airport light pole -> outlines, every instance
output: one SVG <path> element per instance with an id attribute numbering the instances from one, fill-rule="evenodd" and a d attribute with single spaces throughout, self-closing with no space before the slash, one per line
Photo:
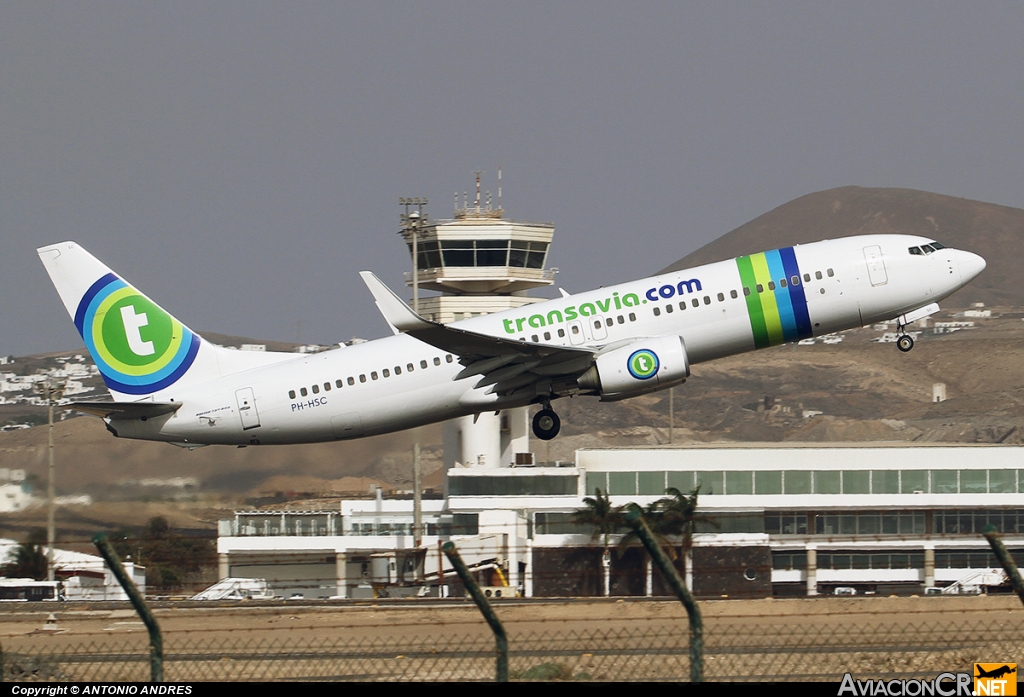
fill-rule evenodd
<path id="1" fill-rule="evenodd" d="M 48 406 L 48 478 L 47 492 L 48 502 L 47 539 L 48 550 L 47 557 L 47 580 L 51 582 L 55 580 L 54 556 L 55 536 L 55 465 L 53 431 L 54 425 L 54 406 L 63 396 L 64 385 L 59 384 L 50 377 L 46 377 L 42 382 L 36 384 L 35 392 L 43 396 Z"/>

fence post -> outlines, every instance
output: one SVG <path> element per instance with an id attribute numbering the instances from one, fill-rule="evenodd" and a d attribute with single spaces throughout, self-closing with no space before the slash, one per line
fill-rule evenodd
<path id="1" fill-rule="evenodd" d="M 132 604 L 147 628 L 150 639 L 150 650 L 151 682 L 163 682 L 163 649 L 161 632 L 157 622 L 134 583 L 127 575 L 121 562 L 104 534 L 99 533 L 94 536 L 92 540 L 114 575 L 128 596 Z"/>
<path id="2" fill-rule="evenodd" d="M 449 541 L 443 545 L 442 550 L 448 558 L 490 627 L 495 636 L 497 652 L 496 669 L 496 682 L 508 682 L 508 645 L 506 633 L 500 621 L 472 575 L 461 558 L 454 543 Z"/>
<path id="3" fill-rule="evenodd" d="M 703 627 L 701 613 L 692 596 L 664 551 L 654 538 L 642 515 L 640 508 L 635 505 L 629 505 L 625 512 L 625 520 L 636 532 L 653 560 L 684 606 L 689 617 L 690 629 L 690 682 L 699 683 L 703 681 Z"/>
<path id="4" fill-rule="evenodd" d="M 982 533 L 989 543 L 995 555 L 1005 570 L 1013 588 L 1023 604 L 1024 602 L 1024 582 L 1014 561 L 1001 540 L 998 533 L 993 525 L 988 525 L 983 529 Z"/>

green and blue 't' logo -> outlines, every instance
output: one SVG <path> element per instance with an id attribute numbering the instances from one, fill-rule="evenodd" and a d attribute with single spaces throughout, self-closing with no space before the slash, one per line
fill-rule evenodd
<path id="1" fill-rule="evenodd" d="M 199 338 L 187 328 L 111 272 L 93 284 L 80 301 L 75 317 L 75 323 L 110 390 L 130 394 L 146 394 L 160 390 L 176 382 L 192 365 L 200 344 Z"/>
<path id="2" fill-rule="evenodd" d="M 627 363 L 628 370 L 633 377 L 640 380 L 645 380 L 651 378 L 658 372 L 660 365 L 659 359 L 655 353 L 648 349 L 641 349 L 632 353 L 629 357 Z"/>

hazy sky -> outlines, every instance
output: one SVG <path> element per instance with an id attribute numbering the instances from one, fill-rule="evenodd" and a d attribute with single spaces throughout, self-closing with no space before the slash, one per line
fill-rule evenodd
<path id="1" fill-rule="evenodd" d="M 909 187 L 1024 208 L 1024 3 L 587 2 L 190 3 L 0 2 L 0 355 L 71 349 L 82 344 L 34 252 L 37 246 L 73 238 L 194 329 L 293 341 L 300 320 L 303 341 L 330 342 L 389 333 L 356 273 L 369 268 L 396 287 L 410 262 L 397 233 L 400 196 L 428 196 L 433 217 L 450 217 L 454 192 L 472 188 L 473 170 L 484 170 L 484 189 L 495 190 L 497 166 L 504 167 L 504 206 L 512 218 L 555 222 L 557 235 L 549 263 L 560 268 L 558 283 L 573 292 L 647 275 L 749 220 L 800 195 L 842 185 Z"/>

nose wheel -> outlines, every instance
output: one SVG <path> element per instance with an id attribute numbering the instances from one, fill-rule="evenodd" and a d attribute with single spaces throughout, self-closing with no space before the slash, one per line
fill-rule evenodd
<path id="1" fill-rule="evenodd" d="M 914 346 L 914 341 L 912 337 L 908 335 L 903 335 L 898 338 L 896 343 L 898 349 L 902 352 L 909 352 Z"/>
<path id="2" fill-rule="evenodd" d="M 534 416 L 532 424 L 533 431 L 536 437 L 545 441 L 550 440 L 556 437 L 560 430 L 560 419 L 554 411 L 549 408 L 544 408 Z"/>

